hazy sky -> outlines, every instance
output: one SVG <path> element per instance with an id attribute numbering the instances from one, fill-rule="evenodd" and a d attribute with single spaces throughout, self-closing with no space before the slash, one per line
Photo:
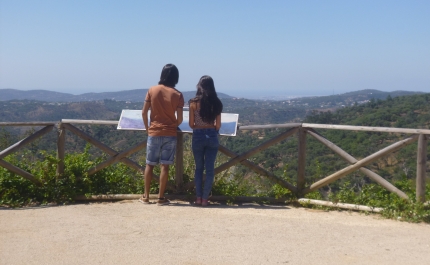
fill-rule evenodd
<path id="1" fill-rule="evenodd" d="M 152 1 L 63 0 L 57 1 L 39 0 L 0 0 L 0 88 L 11 88 L 24 90 L 43 89 L 76 94 L 88 92 L 103 92 L 147 88 L 157 83 L 162 67 L 167 63 L 175 63 L 179 69 L 180 79 L 177 88 L 183 91 L 193 91 L 200 77 L 206 74 L 214 78 L 217 91 L 240 97 L 329 95 L 365 89 L 376 89 L 384 91 L 404 90 L 430 92 L 430 0 L 382 1 L 372 0 L 310 1 L 276 0 L 256 1 L 249 0 L 205 1 L 189 0 Z"/>

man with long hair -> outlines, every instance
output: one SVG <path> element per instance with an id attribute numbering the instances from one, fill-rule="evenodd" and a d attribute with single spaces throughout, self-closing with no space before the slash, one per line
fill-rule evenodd
<path id="1" fill-rule="evenodd" d="M 149 203 L 150 182 L 152 181 L 154 165 L 160 164 L 161 170 L 160 177 L 159 192 L 157 204 L 162 205 L 170 203 L 164 196 L 164 194 L 168 179 L 169 166 L 173 164 L 176 150 L 177 127 L 183 122 L 183 113 L 184 99 L 182 93 L 175 89 L 175 85 L 179 82 L 179 72 L 176 66 L 172 64 L 168 64 L 163 67 L 159 83 L 148 90 L 142 111 L 143 123 L 148 134 L 147 145 L 146 167 L 144 172 L 145 186 L 145 192 L 139 201 L 143 203 Z M 148 112 L 150 110 L 150 123 L 148 127 Z"/>

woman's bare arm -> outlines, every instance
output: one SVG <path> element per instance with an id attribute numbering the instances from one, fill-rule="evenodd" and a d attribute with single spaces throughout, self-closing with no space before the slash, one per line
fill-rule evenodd
<path id="1" fill-rule="evenodd" d="M 189 125 L 192 130 L 194 127 L 194 104 L 192 104 L 194 103 L 190 104 L 189 111 Z"/>
<path id="2" fill-rule="evenodd" d="M 218 131 L 221 127 L 221 114 L 220 114 L 218 115 L 217 115 L 215 123 L 216 130 Z"/>

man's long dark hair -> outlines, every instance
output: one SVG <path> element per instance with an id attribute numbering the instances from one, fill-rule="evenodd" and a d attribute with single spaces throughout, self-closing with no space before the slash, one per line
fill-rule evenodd
<path id="1" fill-rule="evenodd" d="M 174 88 L 177 83 L 178 83 L 179 77 L 179 72 L 177 68 L 174 64 L 166 64 L 163 68 L 161 73 L 160 80 L 158 84 L 163 85 Z"/>
<path id="2" fill-rule="evenodd" d="M 213 79 L 209 76 L 205 75 L 206 76 L 202 76 L 197 85 L 197 90 L 196 97 L 190 101 L 196 102 L 200 100 L 200 108 L 199 113 L 203 121 L 207 123 L 213 123 L 217 116 L 222 113 L 223 105 L 216 93 Z"/>

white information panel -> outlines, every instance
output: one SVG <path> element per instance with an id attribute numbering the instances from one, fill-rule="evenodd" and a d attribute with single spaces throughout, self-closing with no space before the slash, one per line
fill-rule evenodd
<path id="1" fill-rule="evenodd" d="M 121 116 L 118 125 L 117 130 L 145 130 L 143 123 L 142 114 L 141 110 L 127 110 L 122 110 Z M 236 136 L 238 119 L 239 114 L 221 113 L 221 127 L 219 133 L 220 135 L 229 136 Z M 192 133 L 192 130 L 189 126 L 189 111 L 183 110 L 183 121 L 179 128 L 181 131 L 185 132 Z M 148 112 L 148 119 L 149 121 L 150 112 Z"/>

